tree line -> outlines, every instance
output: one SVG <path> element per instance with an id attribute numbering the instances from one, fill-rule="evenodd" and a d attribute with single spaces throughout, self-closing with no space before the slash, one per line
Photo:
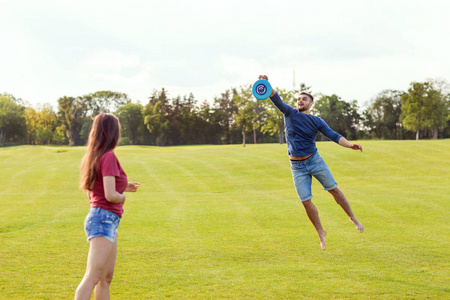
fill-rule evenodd
<path id="1" fill-rule="evenodd" d="M 85 144 L 94 117 L 101 112 L 114 113 L 121 120 L 122 134 L 121 144 L 166 146 L 171 145 L 206 144 L 234 144 L 284 142 L 284 117 L 269 100 L 259 101 L 252 96 L 250 84 L 237 88 L 227 89 L 211 102 L 205 101 L 199 104 L 193 94 L 171 98 L 165 89 L 153 91 L 146 104 L 131 101 L 127 94 L 113 91 L 101 91 L 77 97 L 64 96 L 58 99 L 58 105 L 56 109 L 48 103 L 35 108 L 28 105 L 21 99 L 7 93 L 0 94 L 0 145 L 28 144 L 35 145 L 46 145 L 50 144 L 75 146 Z M 443 80 L 429 80 L 424 82 L 412 82 L 407 91 L 385 90 L 376 95 L 363 110 L 358 106 L 357 100 L 346 101 L 337 95 L 315 95 L 314 105 L 311 113 L 322 118 L 331 128 L 351 140 L 362 139 L 399 139 L 446 138 L 450 137 L 450 95 L 447 82 Z M 311 93 L 311 88 L 302 83 L 298 88 L 290 90 L 277 89 L 283 101 L 296 108 L 296 97 L 301 90 Z M 318 140 L 325 140 L 325 137 L 319 134 Z"/>

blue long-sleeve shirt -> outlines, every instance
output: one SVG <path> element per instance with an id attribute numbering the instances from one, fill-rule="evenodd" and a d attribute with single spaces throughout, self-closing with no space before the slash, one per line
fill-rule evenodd
<path id="1" fill-rule="evenodd" d="M 286 138 L 288 149 L 288 154 L 291 156 L 306 156 L 317 152 L 316 144 L 315 142 L 317 134 L 319 131 L 331 140 L 337 143 L 342 136 L 334 131 L 319 117 L 302 113 L 290 106 L 284 103 L 277 92 L 273 97 L 270 98 L 273 104 L 284 114 Z"/>

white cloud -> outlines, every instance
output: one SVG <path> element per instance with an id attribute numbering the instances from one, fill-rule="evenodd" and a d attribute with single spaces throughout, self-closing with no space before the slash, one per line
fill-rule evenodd
<path id="1" fill-rule="evenodd" d="M 133 78 L 133 75 L 137 75 L 142 68 L 142 66 L 139 56 L 132 54 L 128 55 L 124 54 L 119 51 L 104 50 L 94 51 L 92 55 L 79 63 L 79 72 L 81 77 L 90 80 L 102 80 L 106 81 L 111 80 L 114 84 L 122 80 L 129 80 Z"/>

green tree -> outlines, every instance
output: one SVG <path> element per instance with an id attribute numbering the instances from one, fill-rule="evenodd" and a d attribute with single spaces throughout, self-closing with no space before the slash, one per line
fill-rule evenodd
<path id="1" fill-rule="evenodd" d="M 93 121 L 92 117 L 86 117 L 81 127 L 79 143 L 82 144 L 86 143 L 89 137 L 89 135 Z"/>
<path id="2" fill-rule="evenodd" d="M 116 113 L 121 123 L 122 128 L 123 136 L 129 138 L 132 144 L 136 145 L 141 143 L 140 136 L 141 138 L 142 128 L 144 124 L 143 111 L 143 107 L 141 104 L 127 103 L 119 108 Z"/>
<path id="3" fill-rule="evenodd" d="M 144 123 L 151 134 L 154 144 L 160 146 L 164 146 L 166 142 L 170 128 L 169 121 L 167 117 L 166 112 L 162 108 L 163 104 L 160 100 L 154 104 L 148 103 L 144 109 Z"/>
<path id="4" fill-rule="evenodd" d="M 196 110 L 197 119 L 195 127 L 197 131 L 197 135 L 195 135 L 199 137 L 199 143 L 219 144 L 221 139 L 221 125 L 214 121 L 214 115 L 213 110 L 206 99 Z"/>
<path id="5" fill-rule="evenodd" d="M 23 106 L 24 104 L 24 103 L 23 99 L 19 98 L 17 98 L 11 94 L 5 92 L 1 94 L 0 93 L 0 98 L 2 98 L 3 97 L 8 99 L 18 104 Z"/>
<path id="6" fill-rule="evenodd" d="M 191 92 L 188 96 L 178 96 L 170 101 L 170 113 L 169 111 L 170 132 L 169 143 L 174 145 L 189 144 L 193 144 L 198 143 L 200 135 L 197 127 L 198 119 L 196 108 L 196 101 L 194 96 Z"/>
<path id="7" fill-rule="evenodd" d="M 232 144 L 233 142 L 234 132 L 236 127 L 235 120 L 238 109 L 233 100 L 233 96 L 237 93 L 235 89 L 230 90 L 226 90 L 220 97 L 215 97 L 214 101 L 214 105 L 213 122 L 217 122 L 221 127 L 222 135 L 221 139 L 223 143 L 227 144 L 228 143 Z"/>
<path id="8" fill-rule="evenodd" d="M 39 122 L 38 118 L 38 114 L 35 109 L 31 107 L 27 107 L 25 111 L 26 125 L 26 143 L 31 145 L 37 143 L 36 139 L 38 128 L 38 122 Z"/>
<path id="9" fill-rule="evenodd" d="M 149 103 L 153 105 L 154 105 L 158 102 L 161 102 L 160 107 L 161 105 L 160 109 L 162 109 L 168 115 L 171 110 L 170 99 L 168 98 L 168 94 L 164 88 L 162 88 L 161 91 L 154 90 L 152 94 L 149 98 Z"/>
<path id="10" fill-rule="evenodd" d="M 7 142 L 10 143 L 19 143 L 26 138 L 26 121 L 25 112 L 26 108 L 22 105 L 16 102 L 15 98 L 7 94 L 2 94 L 4 95 L 0 95 L 0 146 Z"/>
<path id="11" fill-rule="evenodd" d="M 197 101 L 191 92 L 188 96 L 184 96 L 181 105 L 182 105 L 177 119 L 177 124 L 181 124 L 179 126 L 180 137 L 184 137 L 183 144 L 195 143 L 199 143 L 199 132 L 204 130 L 205 128 L 198 127 L 197 124 L 199 123 L 196 106 Z"/>
<path id="12" fill-rule="evenodd" d="M 163 87 L 160 91 L 154 90 L 152 94 L 149 98 L 149 103 L 144 107 L 143 116 L 145 125 L 150 135 L 149 139 L 150 139 L 151 144 L 162 146 L 166 145 L 167 140 L 171 131 L 170 120 L 172 113 L 172 108 L 166 91 Z"/>
<path id="13" fill-rule="evenodd" d="M 64 126 L 66 136 L 71 146 L 80 145 L 84 144 L 80 134 L 83 124 L 87 121 L 86 116 L 88 111 L 86 103 L 81 96 L 77 98 L 64 96 L 58 99 L 58 105 L 59 109 L 58 114 Z"/>
<path id="14" fill-rule="evenodd" d="M 404 92 L 393 90 L 384 90 L 375 97 L 371 102 L 368 109 L 364 113 L 364 125 L 368 127 L 373 136 L 379 139 L 393 139 L 398 138 L 398 130 L 401 113 L 401 97 Z"/>
<path id="15" fill-rule="evenodd" d="M 339 96 L 334 94 L 330 96 L 324 95 L 315 101 L 313 108 L 310 112 L 320 117 L 336 132 L 345 136 L 349 139 L 356 139 L 358 136 L 358 128 L 362 119 L 358 112 L 358 108 L 357 101 L 355 100 L 348 102 L 341 100 Z M 325 138 L 321 135 L 319 135 L 321 139 Z"/>
<path id="16" fill-rule="evenodd" d="M 53 139 L 53 135 L 56 128 L 58 124 L 57 115 L 54 111 L 51 105 L 47 103 L 42 106 L 37 113 L 38 117 L 37 135 L 37 139 L 39 144 L 48 144 L 52 143 Z"/>
<path id="17" fill-rule="evenodd" d="M 420 134 L 420 129 L 423 129 L 425 127 L 423 121 L 422 123 L 425 107 L 425 101 L 427 86 L 426 84 L 415 82 L 413 82 L 408 90 L 408 93 L 406 93 L 401 97 L 402 105 L 402 122 L 404 127 L 409 130 L 414 130 L 416 133 L 416 140 L 419 140 Z"/>
<path id="18" fill-rule="evenodd" d="M 83 118 L 83 123 L 81 126 L 80 131 L 78 135 L 76 144 L 80 145 L 85 143 L 87 141 L 92 122 L 96 115 L 103 113 L 111 113 L 116 111 L 122 106 L 131 102 L 127 94 L 118 92 L 110 91 L 99 91 L 92 93 L 81 96 L 76 99 L 81 102 L 79 106 L 83 105 L 86 111 L 85 114 L 86 118 Z M 66 125 L 66 129 L 69 130 L 67 126 Z"/>
<path id="19" fill-rule="evenodd" d="M 422 83 L 418 82 L 412 82 L 408 92 L 401 97 L 402 105 L 402 117 L 403 125 L 406 129 L 411 130 L 416 132 L 416 141 L 420 138 L 420 131 L 431 127 L 433 137 L 437 138 L 437 131 L 440 126 L 445 126 L 445 122 L 448 114 L 448 103 L 447 97 L 438 90 L 434 88 L 432 82 L 427 81 Z"/>
<path id="20" fill-rule="evenodd" d="M 264 124 L 267 117 L 266 109 L 262 101 L 255 101 L 257 100 L 250 102 L 251 108 L 251 127 L 253 134 L 253 141 L 255 145 L 257 142 L 257 133 L 261 133 L 261 129 Z"/>
<path id="21" fill-rule="evenodd" d="M 27 107 L 25 111 L 26 120 L 27 128 L 27 144 L 46 144 L 61 143 L 61 138 L 57 136 L 60 133 L 55 133 L 56 129 L 62 125 L 58 122 L 58 118 L 56 113 L 51 105 L 47 103 L 41 106 L 39 106 L 37 111 L 31 107 Z"/>
<path id="22" fill-rule="evenodd" d="M 67 144 L 67 138 L 65 134 L 66 130 L 65 126 L 63 125 L 57 126 L 53 134 L 53 143 L 59 145 Z"/>
<path id="23" fill-rule="evenodd" d="M 97 115 L 101 113 L 109 113 L 117 111 L 118 108 L 126 104 L 131 102 L 127 94 L 118 92 L 108 91 L 99 91 L 92 93 L 80 97 L 85 104 L 87 110 L 87 114 L 93 118 Z"/>
<path id="24" fill-rule="evenodd" d="M 254 103 L 256 103 L 252 95 L 252 88 L 251 86 L 241 87 L 239 92 L 236 93 L 233 97 L 233 101 L 238 109 L 236 116 L 236 126 L 241 130 L 243 139 L 243 148 L 246 144 L 246 132 L 254 128 L 252 124 L 254 119 L 256 119 L 255 113 L 255 107 Z"/>
<path id="25" fill-rule="evenodd" d="M 430 82 L 432 88 L 428 94 L 428 101 L 426 106 L 425 115 L 426 116 L 425 123 L 430 127 L 432 134 L 433 139 L 438 139 L 438 133 L 440 128 L 444 129 L 447 125 L 447 120 L 449 116 L 450 104 L 450 99 L 448 91 L 449 87 L 448 83 L 444 80 L 435 80 L 431 79 L 427 82 Z"/>

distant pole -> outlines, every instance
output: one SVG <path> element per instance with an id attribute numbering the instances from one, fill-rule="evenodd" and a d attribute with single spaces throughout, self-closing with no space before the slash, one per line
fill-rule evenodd
<path id="1" fill-rule="evenodd" d="M 295 75 L 295 68 L 293 68 L 293 89 L 294 91 L 296 86 Z"/>

